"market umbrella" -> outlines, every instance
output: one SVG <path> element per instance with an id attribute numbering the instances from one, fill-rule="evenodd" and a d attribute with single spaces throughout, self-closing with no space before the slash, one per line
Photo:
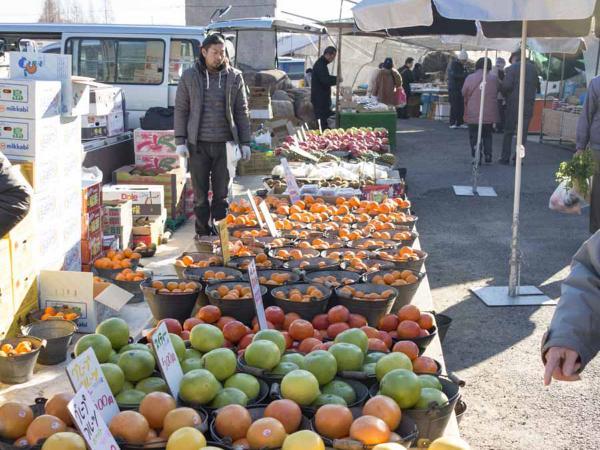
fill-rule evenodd
<path id="1" fill-rule="evenodd" d="M 434 6 L 442 17 L 457 20 L 481 20 L 484 35 L 498 37 L 515 37 L 516 30 L 520 31 L 521 41 L 521 54 L 525 55 L 529 24 L 532 24 L 531 34 L 537 37 L 582 36 L 589 34 L 592 16 L 599 11 L 595 0 L 573 0 L 566 2 L 547 0 L 506 0 L 502 1 L 492 0 L 364 0 L 352 10 L 358 26 L 369 30 L 403 28 L 414 26 L 427 26 L 432 24 Z M 519 292 L 520 261 L 519 248 L 519 224 L 521 177 L 521 166 L 524 149 L 522 145 L 524 114 L 524 104 L 525 64 L 520 64 L 520 88 L 517 129 L 517 140 L 513 213 L 509 284 L 507 292 L 504 288 L 489 288 L 484 292 L 475 292 L 487 305 L 527 305 L 549 303 L 545 297 L 535 288 Z M 519 295 L 519 302 L 514 301 Z"/>

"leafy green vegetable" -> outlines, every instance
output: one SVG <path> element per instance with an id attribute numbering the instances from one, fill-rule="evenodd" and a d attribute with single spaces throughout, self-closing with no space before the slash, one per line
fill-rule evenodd
<path id="1" fill-rule="evenodd" d="M 559 167 L 559 169 L 556 173 L 556 179 L 558 183 L 566 182 L 566 186 L 570 189 L 576 188 L 576 189 L 582 197 L 587 198 L 590 192 L 590 179 L 594 173 L 595 169 L 595 161 L 591 150 L 587 149 L 580 154 L 575 156 L 569 161 L 562 162 Z"/>

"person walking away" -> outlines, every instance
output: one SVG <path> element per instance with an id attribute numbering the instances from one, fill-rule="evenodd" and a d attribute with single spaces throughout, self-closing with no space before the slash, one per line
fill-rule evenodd
<path id="1" fill-rule="evenodd" d="M 332 45 L 325 49 L 323 54 L 316 62 L 313 67 L 313 71 L 311 81 L 311 99 L 316 119 L 321 123 L 321 129 L 328 129 L 328 119 L 333 113 L 332 109 L 331 88 L 337 84 L 337 77 L 330 74 L 327 66 L 334 61 L 338 51 Z"/>
<path id="2" fill-rule="evenodd" d="M 570 273 L 561 286 L 561 296 L 548 329 L 542 340 L 542 360 L 545 366 L 544 383 L 548 386 L 552 379 L 563 381 L 576 381 L 580 379 L 579 374 L 600 350 L 600 300 L 598 294 L 598 287 L 600 283 L 600 232 L 596 232 L 593 236 L 584 243 L 574 256 Z"/>
<path id="3" fill-rule="evenodd" d="M 498 107 L 499 119 L 497 123 L 495 123 L 495 133 L 503 133 L 504 129 L 506 106 L 506 101 L 501 91 L 499 89 L 497 99 Z M 492 71 L 496 76 L 500 83 L 504 78 L 506 61 L 502 58 L 497 58 L 496 63 Z"/>
<path id="4" fill-rule="evenodd" d="M 16 167 L 13 167 L 4 154 L 0 152 L 0 239 L 9 232 L 26 216 L 30 209 L 31 204 L 32 190 Z"/>
<path id="5" fill-rule="evenodd" d="M 228 195 L 229 177 L 227 154 L 227 145 L 233 143 L 241 147 L 241 155 L 244 160 L 249 160 L 251 156 L 249 144 L 251 139 L 249 113 L 245 84 L 241 72 L 229 65 L 226 55 L 224 38 L 218 34 L 212 34 L 202 42 L 200 60 L 192 67 L 183 72 L 176 93 L 174 123 L 176 143 L 176 152 L 180 157 L 187 158 L 195 199 L 195 229 L 197 237 L 206 235 L 216 232 L 210 225 L 210 221 L 218 221 L 226 217 L 228 208 Z M 212 186 L 212 201 L 209 205 L 208 193 Z"/>
<path id="6" fill-rule="evenodd" d="M 464 65 L 468 59 L 468 55 L 466 51 L 461 51 L 456 59 L 451 62 L 448 72 L 448 84 L 450 107 L 450 129 L 464 128 L 468 128 L 464 123 L 463 114 L 464 116 L 464 100 L 462 94 L 462 90 L 464 82 L 467 76 L 467 71 Z"/>
<path id="7" fill-rule="evenodd" d="M 412 70 L 414 63 L 414 58 L 408 57 L 405 61 L 404 65 L 400 68 L 399 72 L 401 76 L 402 80 L 402 86 L 406 94 L 407 102 L 411 95 L 411 88 L 410 84 L 414 82 L 414 78 Z M 403 119 L 409 119 L 408 110 L 408 106 L 403 106 L 405 107 L 397 108 L 397 117 Z"/>
<path id="8" fill-rule="evenodd" d="M 483 75 L 485 58 L 480 58 L 476 63 L 475 72 L 466 77 L 461 93 L 464 98 L 465 112 L 464 119 L 468 126 L 472 157 L 475 157 L 478 135 L 480 109 L 481 95 L 481 85 L 483 81 Z M 492 163 L 493 124 L 498 121 L 497 95 L 498 89 L 498 84 L 497 77 L 491 71 L 491 61 L 488 57 L 487 62 L 487 71 L 482 120 L 482 130 L 481 141 L 483 145 L 483 154 L 479 153 L 481 159 L 485 153 L 485 163 Z"/>
<path id="9" fill-rule="evenodd" d="M 499 163 L 508 165 L 512 156 L 513 162 L 517 156 L 512 154 L 514 149 L 513 138 L 517 132 L 518 115 L 520 71 L 521 63 L 521 52 L 519 51 L 512 54 L 509 61 L 511 64 L 505 71 L 504 79 L 500 85 L 501 91 L 505 97 L 507 105 L 506 110 L 502 155 Z M 536 66 L 530 61 L 526 60 L 525 91 L 524 115 L 523 128 L 523 137 L 522 144 L 524 145 L 526 141 L 530 122 L 532 118 L 536 95 L 540 90 L 540 85 L 539 78 Z"/>
<path id="10" fill-rule="evenodd" d="M 367 95 L 374 95 L 373 90 L 375 86 L 376 80 L 380 70 L 383 68 L 383 63 L 380 63 L 377 68 L 372 71 L 370 77 L 368 84 L 367 93 Z"/>
<path id="11" fill-rule="evenodd" d="M 600 227 L 600 77 L 596 77 L 590 82 L 584 103 L 582 112 L 578 120 L 576 138 L 576 144 L 577 154 L 583 152 L 590 145 L 596 165 L 594 175 L 592 180 L 590 210 L 590 216 L 589 227 L 590 233 L 595 233 Z"/>
<path id="12" fill-rule="evenodd" d="M 379 102 L 391 106 L 397 106 L 396 89 L 402 89 L 402 78 L 398 71 L 394 67 L 392 58 L 386 58 L 383 64 L 383 68 L 378 73 L 373 91 L 373 95 L 376 96 Z"/>

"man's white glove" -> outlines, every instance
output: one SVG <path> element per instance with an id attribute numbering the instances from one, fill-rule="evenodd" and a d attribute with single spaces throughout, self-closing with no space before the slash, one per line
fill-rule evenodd
<path id="1" fill-rule="evenodd" d="M 242 145 L 241 148 L 242 159 L 246 161 L 249 161 L 251 158 L 251 151 L 250 146 L 246 145 Z"/>
<path id="2" fill-rule="evenodd" d="M 189 158 L 190 156 L 190 154 L 187 145 L 183 144 L 181 145 L 177 145 L 176 148 L 176 154 L 180 157 L 185 158 Z"/>

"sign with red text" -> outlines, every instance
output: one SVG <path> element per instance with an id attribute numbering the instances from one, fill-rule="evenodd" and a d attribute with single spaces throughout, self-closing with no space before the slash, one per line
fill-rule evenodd
<path id="1" fill-rule="evenodd" d="M 83 388 L 78 390 L 72 400 L 68 403 L 67 407 L 77 428 L 80 432 L 83 438 L 91 450 L 120 450 L 116 442 L 101 414 L 95 406 L 93 401 L 87 389 Z"/>
<path id="2" fill-rule="evenodd" d="M 295 203 L 300 200 L 300 191 L 296 179 L 291 170 L 289 166 L 288 162 L 286 158 L 281 158 L 281 164 L 284 170 L 285 177 L 287 186 L 287 191 L 290 197 L 291 203 Z"/>

